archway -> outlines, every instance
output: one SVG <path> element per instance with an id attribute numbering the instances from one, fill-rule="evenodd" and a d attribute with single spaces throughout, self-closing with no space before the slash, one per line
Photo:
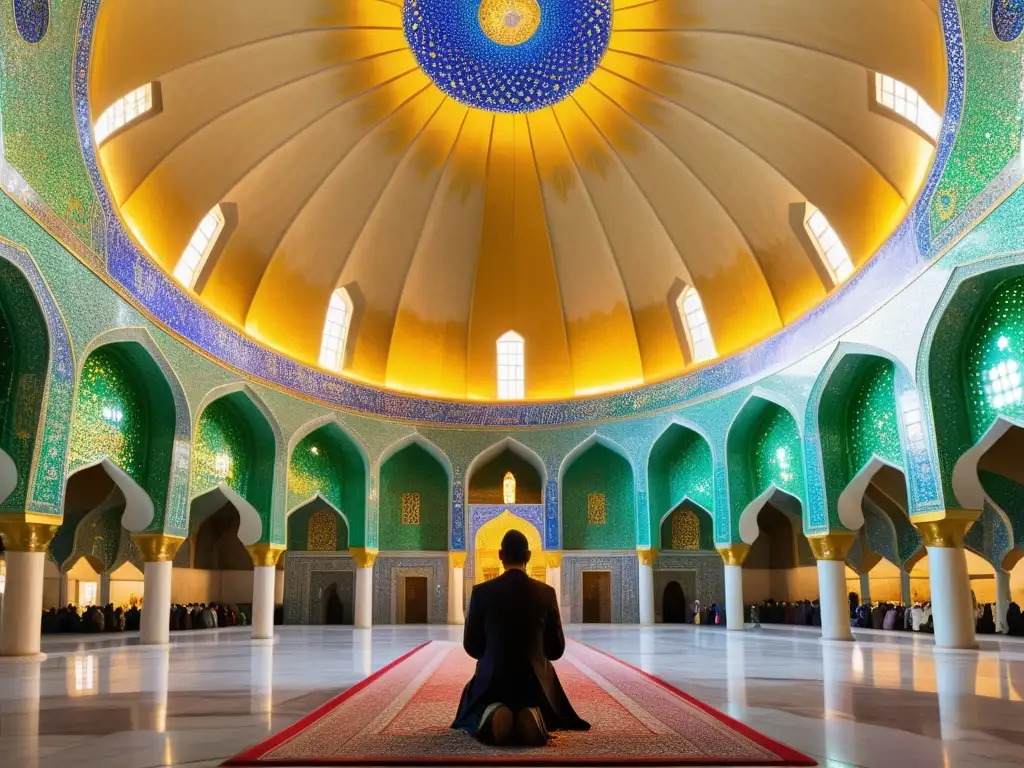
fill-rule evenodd
<path id="1" fill-rule="evenodd" d="M 636 512 L 633 470 L 629 461 L 600 438 L 595 438 L 574 449 L 563 463 L 560 471 L 563 544 L 565 550 L 636 550 Z"/>
<path id="2" fill-rule="evenodd" d="M 532 555 L 527 571 L 531 577 L 540 581 L 545 581 L 545 564 L 543 558 L 543 547 L 540 533 L 536 526 L 506 510 L 496 517 L 485 523 L 477 530 L 474 542 L 475 583 L 480 583 L 499 576 L 503 570 L 498 554 L 502 538 L 509 530 L 517 530 L 525 535 Z"/>
<path id="3" fill-rule="evenodd" d="M 467 503 L 471 505 L 506 505 L 505 486 L 506 475 L 511 474 L 515 480 L 515 498 L 509 503 L 538 505 L 543 503 L 544 484 L 543 463 L 527 449 L 514 441 L 507 441 L 492 447 L 473 460 L 467 472 Z"/>
<path id="4" fill-rule="evenodd" d="M 651 546 L 665 548 L 665 517 L 686 500 L 703 510 L 714 510 L 714 484 L 712 451 L 706 439 L 694 430 L 681 424 L 674 423 L 665 430 L 652 447 L 648 463 L 648 489 L 652 531 L 656 534 Z M 713 518 L 713 513 L 708 521 L 712 549 L 714 539 Z M 700 534 L 706 534 L 703 527 Z"/>
<path id="5" fill-rule="evenodd" d="M 667 624 L 686 623 L 689 612 L 687 605 L 687 598 L 679 581 L 670 581 L 665 587 L 662 599 L 663 622 Z"/>
<path id="6" fill-rule="evenodd" d="M 706 509 L 688 499 L 684 499 L 678 506 L 663 516 L 660 526 L 660 549 L 666 552 L 677 551 L 692 551 L 715 552 L 714 542 L 713 519 Z"/>
<path id="7" fill-rule="evenodd" d="M 296 549 L 292 545 L 292 527 L 299 524 L 293 517 L 301 508 L 318 499 L 327 504 L 343 518 L 345 535 L 343 540 L 339 527 L 337 541 L 341 547 L 366 546 L 366 521 L 365 517 L 368 471 L 363 452 L 353 438 L 348 435 L 338 422 L 332 420 L 313 427 L 294 443 L 289 459 L 287 501 L 289 512 L 288 527 L 288 549 Z"/>
<path id="8" fill-rule="evenodd" d="M 289 513 L 287 523 L 288 537 L 288 551 L 323 552 L 347 552 L 349 545 L 349 530 L 346 518 L 327 501 L 318 496 L 311 501 Z"/>
<path id="9" fill-rule="evenodd" d="M 448 517 L 450 489 L 449 474 L 439 460 L 419 443 L 413 442 L 390 456 L 381 467 L 380 475 L 379 532 L 380 549 L 392 551 L 446 551 L 448 547 Z M 491 475 L 488 464 L 485 480 L 490 481 Z M 479 478 L 479 471 L 474 477 Z"/>
<path id="10" fill-rule="evenodd" d="M 744 599 L 747 604 L 755 604 L 766 600 L 778 603 L 792 603 L 796 601 L 815 600 L 818 596 L 818 580 L 814 556 L 801 527 L 801 511 L 798 501 L 785 493 L 776 491 L 756 513 L 757 532 L 743 566 Z M 762 617 L 762 621 L 770 621 L 770 617 Z"/>

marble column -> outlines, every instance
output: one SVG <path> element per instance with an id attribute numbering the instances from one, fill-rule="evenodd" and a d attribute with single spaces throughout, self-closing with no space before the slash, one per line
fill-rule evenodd
<path id="1" fill-rule="evenodd" d="M 996 632 L 1003 634 L 1008 633 L 1007 612 L 1011 601 L 1010 578 L 1010 573 L 1004 570 L 1000 566 L 995 569 L 996 585 Z"/>
<path id="2" fill-rule="evenodd" d="M 741 542 L 737 542 L 724 546 L 718 546 L 717 549 L 724 562 L 726 626 L 728 630 L 739 631 L 745 629 L 745 609 L 743 599 L 743 584 L 742 565 L 750 549 L 750 545 Z"/>
<path id="3" fill-rule="evenodd" d="M 284 548 L 268 543 L 260 543 L 246 547 L 254 564 L 253 581 L 253 595 L 251 625 L 251 639 L 272 639 L 274 635 L 275 581 L 277 563 L 284 552 Z"/>
<path id="4" fill-rule="evenodd" d="M 869 573 L 866 571 L 859 574 L 860 588 L 860 604 L 866 605 L 871 603 L 870 582 Z"/>
<path id="5" fill-rule="evenodd" d="M 142 614 L 140 620 L 140 643 L 144 645 L 163 645 L 169 643 L 169 633 L 173 558 L 185 539 L 160 533 L 142 533 L 131 536 L 145 561 Z"/>
<path id="6" fill-rule="evenodd" d="M 41 624 L 46 550 L 59 525 L 48 522 L 28 521 L 20 516 L 13 520 L 0 520 L 0 534 L 3 538 L 6 563 L 6 585 L 0 613 L 0 656 L 39 656 L 41 647 Z M 33 515 L 34 518 L 46 518 L 41 515 Z"/>
<path id="7" fill-rule="evenodd" d="M 653 573 L 653 565 L 657 557 L 657 549 L 644 549 L 637 551 L 639 572 L 638 577 L 639 613 L 639 624 L 644 625 L 653 625 L 655 616 L 655 607 Z"/>
<path id="8" fill-rule="evenodd" d="M 955 649 L 976 649 L 975 623 L 969 576 L 964 547 L 964 535 L 979 513 L 962 510 L 948 510 L 937 514 L 934 519 L 914 520 L 915 525 L 922 535 L 927 549 L 935 647 Z"/>
<path id="9" fill-rule="evenodd" d="M 850 625 L 849 605 L 845 573 L 845 559 L 856 538 L 856 534 L 848 531 L 838 531 L 824 535 L 808 537 L 808 541 L 817 561 L 822 635 L 821 640 L 849 641 L 854 640 Z"/>
<path id="10" fill-rule="evenodd" d="M 69 586 L 69 580 L 68 573 L 61 569 L 58 584 L 58 607 L 65 607 L 70 603 Z"/>
<path id="11" fill-rule="evenodd" d="M 111 602 L 110 591 L 110 573 L 105 571 L 99 575 L 97 603 L 102 607 L 104 607 Z"/>
<path id="12" fill-rule="evenodd" d="M 467 553 L 463 551 L 449 551 L 447 622 L 454 625 L 461 625 L 465 623 L 464 606 L 464 569 Z"/>
<path id="13" fill-rule="evenodd" d="M 561 599 L 562 595 L 561 584 L 561 575 L 562 553 L 555 551 L 548 551 L 543 553 L 546 558 L 546 564 L 545 577 L 546 583 L 555 590 L 557 602 L 561 612 Z"/>
<path id="14" fill-rule="evenodd" d="M 902 568 L 900 570 L 901 598 L 902 602 L 905 607 L 912 607 L 913 603 L 913 597 L 911 587 L 910 572 Z"/>
<path id="15" fill-rule="evenodd" d="M 356 628 L 367 629 L 372 628 L 373 576 L 373 565 L 378 552 L 375 548 L 349 548 L 356 564 L 355 591 L 355 619 L 354 624 Z"/>

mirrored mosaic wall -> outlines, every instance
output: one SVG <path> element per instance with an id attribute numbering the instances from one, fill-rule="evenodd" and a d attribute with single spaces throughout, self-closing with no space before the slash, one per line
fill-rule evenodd
<path id="1" fill-rule="evenodd" d="M 302 509 L 315 500 L 336 512 L 334 547 L 372 547 L 397 551 L 464 549 L 473 460 L 507 438 L 514 439 L 521 503 L 540 505 L 545 549 L 604 551 L 666 546 L 666 518 L 685 501 L 699 508 L 701 547 L 737 541 L 742 511 L 773 485 L 798 501 L 805 534 L 842 529 L 839 497 L 875 459 L 902 474 L 906 525 L 918 515 L 945 509 L 1003 509 L 1019 498 L 1019 478 L 992 458 L 991 449 L 1021 416 L 1021 296 L 1024 195 L 1020 187 L 1021 63 L 1024 43 L 1006 18 L 993 27 L 992 3 L 974 0 L 940 2 L 947 38 L 951 90 L 936 165 L 915 212 L 867 267 L 816 311 L 762 346 L 683 378 L 605 398 L 528 406 L 482 406 L 405 398 L 322 375 L 260 351 L 177 294 L 171 302 L 151 265 L 129 257 L 130 245 L 105 215 L 91 147 L 80 144 L 82 74 L 87 68 L 86 29 L 98 3 L 48 3 L 46 20 L 0 16 L 0 398 L 0 446 L 18 468 L 17 486 L 2 503 L 3 514 L 45 513 L 71 527 L 54 540 L 65 558 L 77 539 L 75 531 L 103 500 L 81 495 L 73 479 L 107 461 L 145 491 L 155 507 L 150 529 L 185 535 L 198 498 L 223 484 L 250 502 L 263 521 L 262 539 L 282 546 L 294 539 L 289 513 L 307 515 L 303 548 L 329 546 L 328 526 L 309 527 L 319 511 Z M 983 517 L 971 541 L 990 562 L 999 563 L 1024 542 L 1012 512 Z M 487 503 L 501 505 L 505 469 L 498 467 L 483 485 Z M 873 545 L 904 561 L 916 547 L 910 536 L 886 546 L 876 535 Z M 977 482 L 954 485 L 953 470 L 962 460 L 978 466 Z M 869 490 L 861 506 L 869 535 L 874 513 Z M 409 504 L 407 494 L 419 494 L 419 524 L 412 524 Z"/>

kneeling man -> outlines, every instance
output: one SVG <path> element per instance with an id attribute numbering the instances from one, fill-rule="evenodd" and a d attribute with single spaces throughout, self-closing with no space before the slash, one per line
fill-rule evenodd
<path id="1" fill-rule="evenodd" d="M 559 682 L 552 661 L 562 657 L 565 645 L 555 592 L 550 586 L 530 578 L 525 570 L 531 556 L 526 538 L 521 532 L 511 530 L 502 539 L 499 555 L 505 570 L 500 577 L 474 587 L 465 623 L 464 646 L 467 653 L 478 661 L 475 674 L 464 689 L 453 727 L 468 732 L 486 743 L 496 745 L 514 743 L 526 746 L 539 746 L 547 743 L 549 731 L 557 730 L 588 730 L 590 726 L 576 714 Z"/>

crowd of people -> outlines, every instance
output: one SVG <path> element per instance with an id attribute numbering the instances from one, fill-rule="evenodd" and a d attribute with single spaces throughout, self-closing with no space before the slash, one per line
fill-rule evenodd
<path id="1" fill-rule="evenodd" d="M 202 629 L 212 629 L 221 627 L 244 626 L 248 623 L 248 618 L 237 605 L 219 604 L 191 603 L 189 604 L 172 604 L 170 615 L 170 627 L 171 631 Z"/>
<path id="2" fill-rule="evenodd" d="M 141 618 L 140 606 L 134 603 L 126 608 L 109 604 L 104 607 L 93 605 L 87 606 L 83 611 L 73 604 L 58 608 L 50 608 L 42 614 L 42 633 L 89 633 L 118 632 L 139 630 Z"/>
<path id="3" fill-rule="evenodd" d="M 850 619 L 852 628 L 907 631 L 934 633 L 934 627 L 931 602 L 919 601 L 908 607 L 900 604 L 885 602 L 861 604 L 858 593 L 850 592 L 849 597 Z M 818 599 L 789 602 L 768 599 L 758 604 L 746 606 L 746 621 L 755 625 L 766 624 L 783 624 L 813 626 L 821 626 L 821 611 Z M 1000 626 L 996 616 L 996 606 L 990 603 L 986 604 L 975 602 L 976 633 L 981 635 L 1000 633 L 1024 637 L 1024 615 L 1016 602 L 1010 602 L 1004 626 Z"/>
<path id="4" fill-rule="evenodd" d="M 81 608 L 73 604 L 58 608 L 50 608 L 42 613 L 42 632 L 46 634 L 63 633 L 71 634 L 138 631 L 141 623 L 141 601 L 133 600 L 129 606 L 115 606 L 109 603 L 105 606 L 91 605 Z M 174 631 L 239 626 L 245 626 L 248 622 L 248 617 L 237 605 L 209 603 L 172 604 L 169 616 L 170 629 Z"/>

